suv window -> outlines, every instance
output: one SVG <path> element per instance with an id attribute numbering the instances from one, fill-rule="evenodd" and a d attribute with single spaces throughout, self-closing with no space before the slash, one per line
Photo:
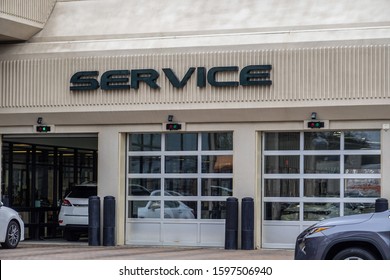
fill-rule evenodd
<path id="1" fill-rule="evenodd" d="M 91 187 L 81 186 L 73 189 L 68 196 L 68 197 L 75 198 L 88 198 L 91 196 L 96 196 L 97 194 L 97 187 Z"/>

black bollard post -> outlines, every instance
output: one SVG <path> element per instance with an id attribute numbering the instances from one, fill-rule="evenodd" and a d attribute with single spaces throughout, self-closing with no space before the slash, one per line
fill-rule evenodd
<path id="1" fill-rule="evenodd" d="M 100 197 L 96 196 L 90 196 L 89 198 L 88 211 L 88 242 L 89 246 L 99 246 L 100 244 Z"/>
<path id="2" fill-rule="evenodd" d="M 388 206 L 388 200 L 384 198 L 378 198 L 377 200 L 376 198 L 375 205 L 375 212 L 381 212 L 385 211 L 389 209 Z"/>
<path id="3" fill-rule="evenodd" d="M 241 248 L 244 250 L 253 250 L 254 248 L 254 202 L 253 198 L 247 197 L 246 197 L 242 199 L 241 226 Z"/>
<path id="4" fill-rule="evenodd" d="M 103 246 L 114 246 L 115 244 L 115 198 L 112 196 L 108 196 L 104 197 L 103 207 L 104 211 L 103 218 Z"/>
<path id="5" fill-rule="evenodd" d="M 234 197 L 228 197 L 226 203 L 226 213 L 225 234 L 225 249 L 237 249 L 238 239 L 238 199 Z"/>

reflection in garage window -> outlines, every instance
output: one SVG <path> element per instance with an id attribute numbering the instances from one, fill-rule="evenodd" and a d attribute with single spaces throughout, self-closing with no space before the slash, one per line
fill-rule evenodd
<path id="1" fill-rule="evenodd" d="M 341 133 L 336 131 L 337 132 L 305 132 L 304 135 L 304 149 L 307 150 L 339 150 L 340 148 L 340 141 Z"/>
<path id="2" fill-rule="evenodd" d="M 193 178 L 189 179 L 175 178 L 168 178 L 170 179 L 165 179 L 165 190 L 170 193 L 174 192 L 175 193 L 179 196 L 197 196 L 197 179 Z"/>
<path id="3" fill-rule="evenodd" d="M 276 156 L 266 156 L 265 159 L 265 173 L 268 174 L 283 173 L 281 174 L 295 173 L 299 173 L 300 171 L 300 160 L 299 156 L 295 156 L 291 155 L 291 156 L 278 155 Z"/>
<path id="4" fill-rule="evenodd" d="M 371 213 L 375 212 L 375 203 L 354 203 L 350 202 L 344 204 L 344 215 L 351 215 L 360 214 Z"/>
<path id="5" fill-rule="evenodd" d="M 233 190 L 233 182 L 232 178 L 204 178 L 206 179 L 202 179 L 202 196 L 232 196 Z"/>
<path id="6" fill-rule="evenodd" d="M 381 166 L 380 159 L 380 155 L 346 155 L 345 158 L 345 173 L 351 174 L 349 173 L 355 174 L 359 173 L 364 174 L 379 174 L 380 172 Z"/>
<path id="7" fill-rule="evenodd" d="M 166 138 L 166 151 L 196 151 L 198 147 L 197 140 L 198 140 L 197 135 L 196 133 L 173 133 L 171 134 L 167 134 L 165 140 Z"/>
<path id="8" fill-rule="evenodd" d="M 131 134 L 129 140 L 129 150 L 132 151 L 160 151 L 161 149 L 161 135 L 159 134 Z"/>
<path id="9" fill-rule="evenodd" d="M 138 214 L 139 214 L 138 210 L 146 207 L 149 201 L 128 201 L 128 218 L 139 218 Z"/>
<path id="10" fill-rule="evenodd" d="M 339 216 L 339 204 L 337 203 L 304 203 L 304 220 L 307 221 L 317 221 L 330 218 L 337 217 Z"/>
<path id="11" fill-rule="evenodd" d="M 267 197 L 299 197 L 299 179 L 265 179 L 264 182 L 264 196 Z"/>
<path id="12" fill-rule="evenodd" d="M 323 174 L 328 173 L 339 173 L 340 171 L 340 156 L 336 155 L 317 155 L 313 156 L 309 155 L 308 156 L 304 156 L 304 163 L 305 173 L 315 173 L 313 174 L 319 173 Z"/>
<path id="13" fill-rule="evenodd" d="M 298 221 L 299 219 L 300 214 L 299 207 L 299 203 L 277 202 L 266 202 L 264 205 L 264 219 L 267 220 L 277 220 Z"/>
<path id="14" fill-rule="evenodd" d="M 266 134 L 265 142 L 264 145 L 264 149 L 270 151 L 292 150 L 299 150 L 300 146 L 300 133 L 298 132 L 271 132 Z"/>
<path id="15" fill-rule="evenodd" d="M 218 132 L 214 133 L 201 133 L 202 149 L 204 151 L 226 151 L 233 150 L 233 134 L 230 132 Z"/>
<path id="16" fill-rule="evenodd" d="M 233 156 L 231 155 L 217 155 L 215 156 L 202 156 L 202 173 L 232 173 L 233 171 Z"/>
<path id="17" fill-rule="evenodd" d="M 374 197 L 379 198 L 380 196 L 380 192 L 381 180 L 379 179 L 347 179 L 345 180 L 344 189 L 345 187 L 344 196 L 347 197 Z"/>
<path id="18" fill-rule="evenodd" d="M 133 156 L 129 158 L 129 173 L 160 173 L 161 169 L 161 157 L 159 156 Z"/>
<path id="19" fill-rule="evenodd" d="M 198 160 L 196 156 L 166 156 L 165 159 L 165 172 L 168 173 L 197 173 L 197 160 Z"/>
<path id="20" fill-rule="evenodd" d="M 226 217 L 226 202 L 224 201 L 202 201 L 201 206 L 201 219 L 225 219 Z"/>
<path id="21" fill-rule="evenodd" d="M 338 179 L 305 179 L 304 182 L 304 196 L 307 197 L 340 197 L 340 180 Z"/>
<path id="22" fill-rule="evenodd" d="M 153 191 L 162 189 L 161 188 L 160 184 L 161 180 L 160 179 L 152 178 L 131 178 L 133 179 L 129 179 L 128 188 L 128 195 L 137 196 L 149 196 Z"/>
<path id="23" fill-rule="evenodd" d="M 164 204 L 164 218 L 167 219 L 196 219 L 197 213 L 197 205 L 196 201 L 165 201 Z"/>
<path id="24" fill-rule="evenodd" d="M 380 140 L 380 131 L 376 130 L 377 131 L 347 131 L 344 133 L 345 135 L 344 141 L 345 145 L 344 149 L 347 150 L 380 150 L 381 143 Z"/>

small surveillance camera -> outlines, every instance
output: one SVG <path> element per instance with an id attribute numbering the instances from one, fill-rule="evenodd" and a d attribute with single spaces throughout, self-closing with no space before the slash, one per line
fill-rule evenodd
<path id="1" fill-rule="evenodd" d="M 38 117 L 37 122 L 37 124 L 42 124 L 43 120 L 43 118 L 42 117 Z"/>

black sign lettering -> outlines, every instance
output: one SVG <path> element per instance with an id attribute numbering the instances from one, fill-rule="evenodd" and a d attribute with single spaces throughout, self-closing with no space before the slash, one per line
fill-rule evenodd
<path id="1" fill-rule="evenodd" d="M 195 71 L 195 67 L 190 67 L 185 75 L 182 80 L 179 80 L 173 71 L 169 68 L 164 68 L 162 69 L 168 79 L 172 85 L 176 88 L 181 88 L 185 87 L 188 81 L 194 72 Z"/>
<path id="2" fill-rule="evenodd" d="M 112 70 L 104 73 L 103 74 L 101 78 L 101 89 L 104 90 L 125 89 L 130 89 L 130 85 L 128 83 L 130 78 L 122 76 L 129 76 L 131 71 L 127 70 Z"/>
<path id="3" fill-rule="evenodd" d="M 85 90 L 95 90 L 99 88 L 99 82 L 95 79 L 91 77 L 96 77 L 100 74 L 99 73 L 98 71 L 83 71 L 75 73 L 72 77 L 71 76 L 70 82 L 74 85 L 70 87 L 70 90 L 76 91 Z"/>
<path id="4" fill-rule="evenodd" d="M 140 81 L 144 82 L 150 87 L 154 89 L 160 88 L 156 81 L 158 80 L 159 74 L 156 70 L 152 69 L 138 69 L 136 70 L 131 70 L 131 88 L 136 89 L 140 88 L 139 87 L 139 83 Z"/>
<path id="5" fill-rule="evenodd" d="M 235 81 L 217 81 L 216 78 L 217 73 L 222 72 L 228 72 L 237 71 L 240 69 L 236 66 L 230 66 L 228 67 L 214 67 L 209 70 L 207 75 L 207 79 L 210 85 L 217 87 L 235 87 L 239 85 L 239 83 Z"/>
<path id="6" fill-rule="evenodd" d="M 205 67 L 198 67 L 197 70 L 197 87 L 201 88 L 206 87 L 206 72 L 207 72 Z"/>
<path id="7" fill-rule="evenodd" d="M 243 68 L 240 73 L 240 85 L 244 86 L 265 85 L 271 85 L 273 81 L 269 80 L 270 76 L 269 70 L 273 69 L 271 65 L 251 65 Z"/>
<path id="8" fill-rule="evenodd" d="M 228 87 L 249 86 L 268 86 L 273 84 L 270 78 L 270 72 L 272 69 L 272 65 L 250 65 L 245 67 L 240 72 L 238 66 L 225 66 L 213 67 L 208 70 L 204 67 L 189 67 L 183 78 L 180 79 L 171 68 L 163 68 L 162 70 L 168 80 L 173 87 L 180 89 L 186 87 L 190 79 L 196 70 L 196 87 L 203 88 L 209 85 L 215 87 Z M 97 78 L 100 72 L 96 71 L 81 71 L 74 74 L 70 80 L 71 85 L 70 90 L 74 91 L 97 90 L 100 86 L 102 90 L 121 90 L 138 89 L 141 82 L 153 89 L 159 89 L 158 80 L 160 75 L 158 71 L 153 69 L 136 69 L 132 70 L 109 70 L 103 73 L 100 79 L 100 85 Z M 240 81 L 229 80 L 225 81 L 217 79 L 222 75 L 229 73 L 237 72 Z"/>

